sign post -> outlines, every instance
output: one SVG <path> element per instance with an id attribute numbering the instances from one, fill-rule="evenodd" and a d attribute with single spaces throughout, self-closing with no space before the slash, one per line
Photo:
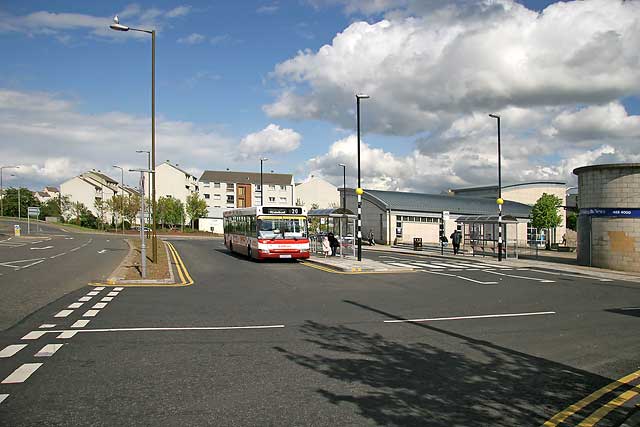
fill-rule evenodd
<path id="1" fill-rule="evenodd" d="M 16 237 L 20 237 L 21 233 L 21 228 L 19 224 L 15 224 L 14 227 L 14 236 Z"/>
<path id="2" fill-rule="evenodd" d="M 40 208 L 38 207 L 28 207 L 27 217 L 28 223 L 28 234 L 30 234 L 30 217 L 34 216 L 37 218 L 40 214 Z"/>

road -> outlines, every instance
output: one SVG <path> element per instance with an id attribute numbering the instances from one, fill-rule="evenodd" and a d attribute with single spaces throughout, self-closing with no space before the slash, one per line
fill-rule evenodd
<path id="1" fill-rule="evenodd" d="M 616 384 L 612 382 L 640 370 L 640 344 L 636 332 L 640 324 L 640 284 L 563 275 L 559 272 L 490 268 L 470 259 L 437 266 L 438 258 L 365 252 L 365 256 L 400 264 L 422 263 L 421 270 L 411 273 L 381 274 L 332 274 L 298 262 L 253 262 L 228 253 L 220 240 L 175 240 L 175 246 L 194 281 L 192 286 L 173 288 L 152 287 L 80 288 L 46 305 L 0 335 L 0 347 L 6 356 L 0 361 L 0 422 L 6 425 L 321 425 L 537 426 L 606 385 L 611 392 L 592 397 L 564 415 L 563 427 L 599 418 L 599 426 L 615 426 L 629 410 L 605 403 L 623 394 L 627 407 L 635 402 L 632 387 L 639 383 L 640 373 Z"/>

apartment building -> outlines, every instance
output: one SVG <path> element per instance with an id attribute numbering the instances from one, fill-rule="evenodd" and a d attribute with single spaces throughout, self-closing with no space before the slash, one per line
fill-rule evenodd
<path id="1" fill-rule="evenodd" d="M 340 208 L 342 203 L 340 198 L 340 194 L 337 187 L 322 178 L 312 176 L 303 182 L 297 183 L 295 185 L 296 200 L 295 201 L 297 205 L 303 206 L 309 209 L 316 204 L 320 208 Z"/>
<path id="2" fill-rule="evenodd" d="M 185 205 L 187 198 L 190 194 L 199 192 L 199 184 L 196 177 L 168 161 L 156 166 L 155 170 L 156 178 L 156 200 L 162 197 L 171 197 L 179 200 Z M 148 198 L 151 195 L 147 193 Z"/>
<path id="3" fill-rule="evenodd" d="M 49 201 L 49 200 L 58 198 L 60 194 L 58 188 L 50 186 L 46 186 L 42 191 L 37 191 L 34 193 L 39 202 L 43 204 Z"/>

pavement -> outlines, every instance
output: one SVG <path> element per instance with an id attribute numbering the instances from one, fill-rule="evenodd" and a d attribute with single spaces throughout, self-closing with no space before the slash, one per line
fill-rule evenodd
<path id="1" fill-rule="evenodd" d="M 194 283 L 186 288 L 83 286 L 38 309 L 0 335 L 0 425 L 252 425 L 521 426 L 620 425 L 637 402 L 636 387 L 640 386 L 640 343 L 635 333 L 640 323 L 640 287 L 635 283 L 553 271 L 539 272 L 506 266 L 397 253 L 364 251 L 365 258 L 383 264 L 415 264 L 416 270 L 399 274 L 336 274 L 293 261 L 255 262 L 228 252 L 221 239 L 172 241 Z M 51 273 L 57 273 L 57 264 L 51 264 Z M 0 275 L 2 287 L 8 282 Z M 86 266 L 76 265 L 78 273 Z"/>

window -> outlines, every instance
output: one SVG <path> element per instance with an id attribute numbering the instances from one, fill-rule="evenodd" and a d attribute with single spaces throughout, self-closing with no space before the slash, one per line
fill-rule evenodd
<path id="1" fill-rule="evenodd" d="M 210 194 L 205 193 L 204 195 L 204 199 L 210 199 Z"/>
<path id="2" fill-rule="evenodd" d="M 287 202 L 287 198 L 285 197 L 280 197 L 279 200 L 281 203 L 285 203 Z"/>
<path id="3" fill-rule="evenodd" d="M 221 200 L 221 195 L 219 194 L 214 194 L 214 198 L 212 199 L 217 200 Z"/>
<path id="4" fill-rule="evenodd" d="M 275 200 L 275 197 L 269 197 L 268 200 L 269 198 L 269 202 L 275 202 L 276 198 Z"/>
<path id="5" fill-rule="evenodd" d="M 275 190 L 276 188 L 276 186 L 274 185 L 269 185 L 269 190 Z"/>
<path id="6" fill-rule="evenodd" d="M 211 185 L 207 182 L 203 182 L 203 187 L 205 188 L 209 188 L 210 186 Z"/>
<path id="7" fill-rule="evenodd" d="M 227 195 L 227 203 L 234 203 L 234 195 Z"/>
<path id="8" fill-rule="evenodd" d="M 218 182 L 214 183 L 214 188 L 220 188 L 221 184 L 220 186 L 220 183 L 216 183 Z"/>
<path id="9" fill-rule="evenodd" d="M 280 185 L 280 190 L 286 190 L 286 186 L 284 185 Z"/>
<path id="10" fill-rule="evenodd" d="M 256 184 L 256 192 L 262 191 L 261 190 L 261 186 L 258 184 Z"/>

